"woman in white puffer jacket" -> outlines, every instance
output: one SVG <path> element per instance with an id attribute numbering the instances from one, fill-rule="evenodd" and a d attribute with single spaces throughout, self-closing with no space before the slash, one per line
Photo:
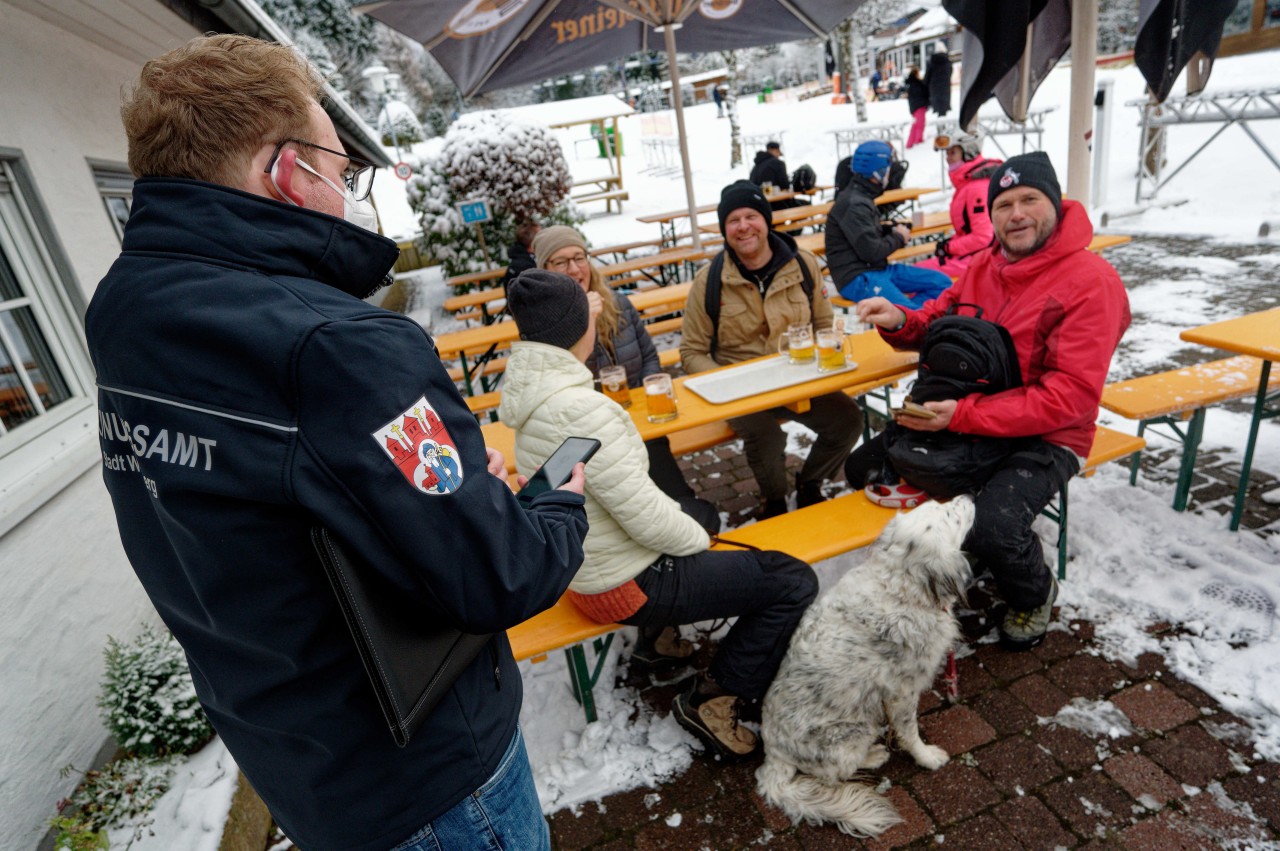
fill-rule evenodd
<path id="1" fill-rule="evenodd" d="M 593 388 L 592 375 L 583 363 L 594 347 L 595 332 L 585 293 L 569 277 L 541 270 L 523 272 L 507 290 L 508 305 L 520 329 L 521 341 L 512 345 L 498 416 L 516 432 L 515 459 L 520 474 L 531 475 L 567 436 L 588 436 L 601 440 L 601 448 L 587 465 L 585 494 L 588 525 L 584 563 L 570 586 L 569 597 L 593 620 L 639 626 L 642 644 L 666 627 L 716 618 L 737 617 L 706 673 L 697 674 L 672 705 L 677 721 L 720 755 L 731 758 L 751 754 L 759 745 L 754 733 L 738 724 L 739 710 L 758 718 L 759 705 L 785 653 L 791 635 L 819 586 L 810 566 L 783 553 L 766 551 L 709 551 L 709 534 L 649 479 L 647 452 L 629 413 Z"/>

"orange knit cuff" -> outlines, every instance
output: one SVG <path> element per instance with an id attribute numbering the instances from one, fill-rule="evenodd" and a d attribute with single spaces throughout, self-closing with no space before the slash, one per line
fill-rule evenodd
<path id="1" fill-rule="evenodd" d="M 636 613 L 647 602 L 648 597 L 633 579 L 612 589 L 596 594 L 582 594 L 569 589 L 567 593 L 570 599 L 584 614 L 597 623 L 611 623 L 620 621 Z"/>

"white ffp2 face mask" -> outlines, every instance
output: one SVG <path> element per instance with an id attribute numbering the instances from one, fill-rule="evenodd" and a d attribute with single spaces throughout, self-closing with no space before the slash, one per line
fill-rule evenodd
<path id="1" fill-rule="evenodd" d="M 361 227 L 374 233 L 378 233 L 378 219 L 376 210 L 368 199 L 357 200 L 351 191 L 344 186 L 339 186 L 299 158 L 295 160 L 297 166 L 313 174 L 343 198 L 343 219 L 349 223 Z M 298 206 L 288 195 L 281 190 L 277 180 L 277 171 L 279 164 L 278 159 L 270 174 L 273 183 L 288 203 Z"/>

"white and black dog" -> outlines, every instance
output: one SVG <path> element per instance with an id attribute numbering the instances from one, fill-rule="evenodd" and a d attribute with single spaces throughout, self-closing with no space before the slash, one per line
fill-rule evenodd
<path id="1" fill-rule="evenodd" d="M 917 722 L 918 697 L 936 676 L 960 634 L 952 608 L 971 582 L 971 569 L 960 548 L 974 520 L 973 500 L 962 496 L 947 503 L 929 502 L 890 521 L 863 565 L 851 571 L 809 608 L 792 638 L 788 652 L 764 700 L 762 725 L 765 759 L 756 774 L 760 794 L 796 821 L 834 822 L 847 834 L 873 837 L 901 820 L 890 803 L 865 784 L 850 782 L 859 771 L 880 768 L 890 757 L 886 746 L 877 742 L 887 722 L 902 747 L 923 767 L 936 770 L 950 759 L 944 750 L 921 741 Z"/>

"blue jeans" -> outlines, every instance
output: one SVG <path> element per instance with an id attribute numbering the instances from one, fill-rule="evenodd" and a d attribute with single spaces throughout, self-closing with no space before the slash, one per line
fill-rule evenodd
<path id="1" fill-rule="evenodd" d="M 875 296 L 882 296 L 898 306 L 918 309 L 926 302 L 935 298 L 951 285 L 951 279 L 947 274 L 931 269 L 924 269 L 905 264 L 892 264 L 884 269 L 864 272 L 839 288 L 841 295 L 852 301 L 858 301 Z"/>
<path id="2" fill-rule="evenodd" d="M 495 773 L 481 787 L 397 846 L 391 851 L 551 851 L 549 828 L 542 813 L 521 731 L 518 726 Z"/>

